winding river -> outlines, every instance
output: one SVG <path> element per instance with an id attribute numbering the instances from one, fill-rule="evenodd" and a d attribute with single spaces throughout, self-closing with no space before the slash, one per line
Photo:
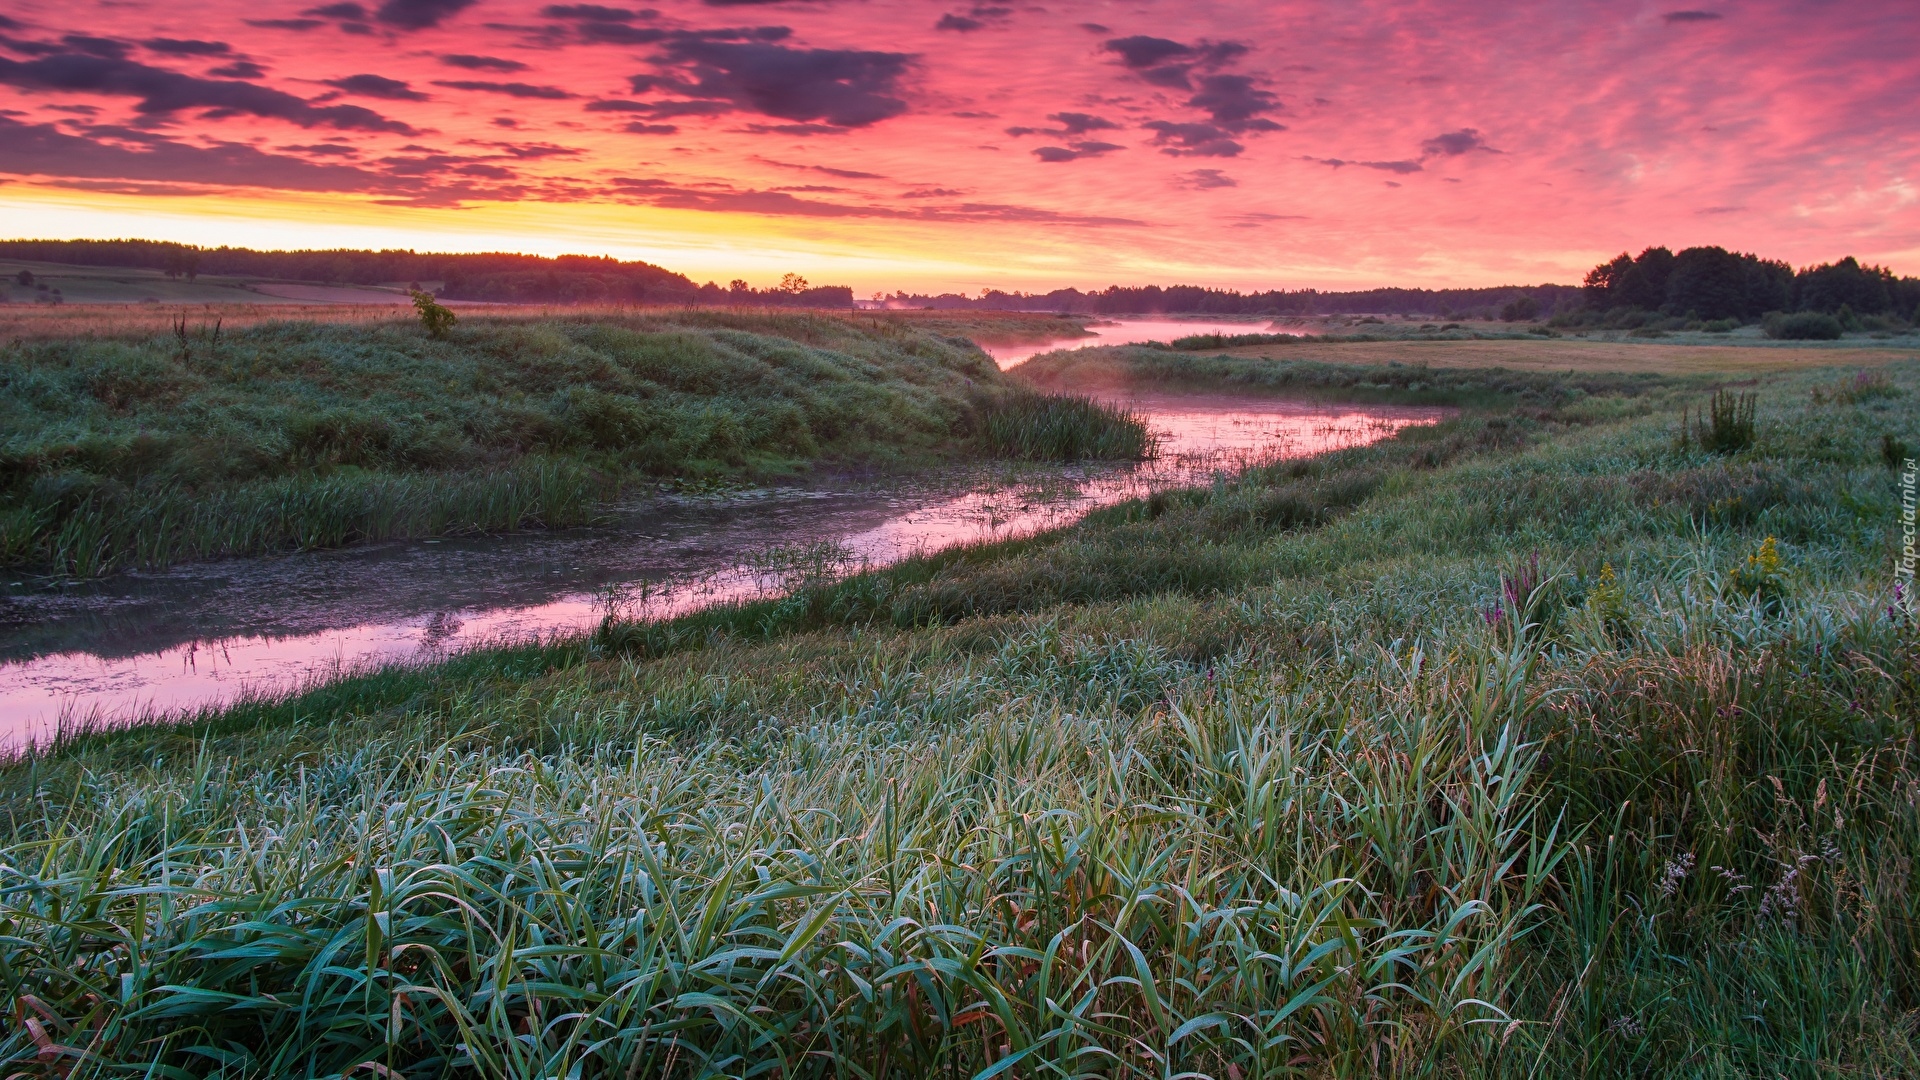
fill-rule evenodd
<path id="1" fill-rule="evenodd" d="M 1162 488 L 1200 483 L 1258 462 L 1364 444 L 1413 424 L 1434 422 L 1447 411 L 1438 408 L 1338 406 L 1200 396 L 1144 396 L 1127 400 L 1160 435 L 1159 458 L 1136 466 L 986 467 L 901 482 L 841 482 L 707 498 L 665 497 L 611 509 L 603 523 L 582 529 L 377 544 L 344 550 L 204 563 L 34 591 L 13 590 L 0 609 L 0 747 L 44 741 L 65 725 L 122 724 L 222 704 L 245 694 L 281 694 L 347 673 L 395 663 L 424 663 L 473 647 L 583 632 L 598 623 L 613 602 L 629 613 L 657 618 L 720 602 L 779 593 L 800 573 L 878 565 L 953 544 L 1009 538 L 1070 523 L 1091 509 Z"/>

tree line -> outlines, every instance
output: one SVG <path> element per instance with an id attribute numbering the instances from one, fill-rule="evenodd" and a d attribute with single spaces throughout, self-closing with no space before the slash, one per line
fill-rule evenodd
<path id="1" fill-rule="evenodd" d="M 896 293 L 874 296 L 874 307 L 952 310 L 1044 311 L 1102 315 L 1142 313 L 1284 316 L 1327 314 L 1391 314 L 1488 319 L 1629 322 L 1651 318 L 1754 321 L 1773 313 L 1811 312 L 1832 315 L 1844 323 L 1870 316 L 1920 322 L 1920 278 L 1898 277 L 1884 267 L 1861 264 L 1853 257 L 1796 271 L 1786 262 L 1709 246 L 1672 250 L 1651 246 L 1636 257 L 1624 253 L 1592 269 L 1581 286 L 1548 284 L 1467 289 L 1273 290 L 1250 292 L 1194 286 L 1110 286 L 1101 290 L 1061 289 L 1039 294 L 986 289 L 981 295 Z M 509 253 L 445 254 L 400 249 L 267 251 L 232 247 L 204 248 L 161 240 L 0 240 L 0 257 L 53 263 L 147 268 L 189 278 L 205 274 L 344 284 L 409 286 L 435 282 L 441 299 L 536 304 L 626 303 L 847 308 L 853 306 L 853 290 L 844 286 L 814 286 L 792 273 L 771 288 L 755 289 L 742 280 L 697 285 L 686 276 L 646 262 L 577 255 L 549 257 Z"/>
<path id="2" fill-rule="evenodd" d="M 1685 248 L 1676 254 L 1664 246 L 1647 248 L 1637 257 L 1624 253 L 1595 267 L 1584 280 L 1586 308 L 1603 313 L 1626 309 L 1704 320 L 1755 320 L 1771 313 L 1813 312 L 1836 316 L 1891 316 L 1903 319 L 1920 319 L 1920 278 L 1896 276 L 1885 267 L 1861 264 L 1853 256 L 1796 271 L 1787 263 L 1713 246 Z"/>
<path id="3" fill-rule="evenodd" d="M 565 304 L 621 303 L 825 307 L 852 307 L 852 290 L 844 286 L 812 286 L 792 273 L 772 288 L 756 289 L 739 280 L 724 288 L 711 282 L 699 286 L 686 276 L 646 262 L 577 255 L 549 257 L 511 253 L 456 254 L 416 252 L 410 249 L 277 251 L 232 247 L 206 248 L 164 241 L 124 239 L 116 240 L 0 240 L 0 257 L 69 265 L 110 266 L 159 270 L 171 277 L 194 278 L 201 274 L 349 285 L 398 285 L 418 289 L 425 283 L 437 283 L 436 295 L 442 299 L 514 303 Z"/>
<path id="4" fill-rule="evenodd" d="M 1287 316 L 1326 314 L 1396 314 L 1486 318 L 1529 319 L 1579 308 L 1585 299 L 1579 286 L 1545 284 L 1467 289 L 1380 288 L 1360 291 L 1272 290 L 1251 293 L 1194 286 L 1110 286 L 1103 290 L 1060 289 L 1042 294 L 985 290 L 978 298 L 954 293 L 931 295 L 900 292 L 873 297 L 876 305 L 906 309 L 1043 311 L 1091 314 L 1129 314 L 1140 313 Z"/>

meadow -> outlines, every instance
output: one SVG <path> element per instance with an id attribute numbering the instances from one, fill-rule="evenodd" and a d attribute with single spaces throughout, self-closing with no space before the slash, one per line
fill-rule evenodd
<path id="1" fill-rule="evenodd" d="M 441 338 L 390 311 L 345 308 L 302 319 L 273 308 L 172 315 L 162 328 L 153 312 L 46 311 L 24 315 L 0 349 L 0 566 L 19 573 L 82 577 L 197 558 L 331 547 L 369 540 L 581 524 L 618 493 L 648 484 L 695 485 L 786 476 L 828 468 L 898 469 L 964 454 L 1068 461 L 1087 456 L 1138 458 L 1150 450 L 1140 424 L 1112 410 L 1043 398 L 1005 379 L 987 357 L 944 323 L 714 310 L 472 313 Z"/>
<path id="2" fill-rule="evenodd" d="M 1700 1076 L 1899 1076 L 1920 1073 L 1920 960 L 1912 872 L 1920 851 L 1920 631 L 1893 578 L 1899 470 L 1919 440 L 1920 363 L 1768 374 L 1731 389 L 1648 375 L 1428 372 L 1305 361 L 1256 378 L 1244 362 L 1181 383 L 1320 394 L 1449 394 L 1467 410 L 1367 447 L 1278 463 L 1103 510 L 1063 531 L 801 582 L 791 595 L 649 624 L 611 613 L 593 636 L 475 653 L 435 667 L 383 671 L 178 722 L 71 737 L 0 771 L 0 977 L 15 1011 L 0 1057 L 18 1075 L 642 1077 Z"/>

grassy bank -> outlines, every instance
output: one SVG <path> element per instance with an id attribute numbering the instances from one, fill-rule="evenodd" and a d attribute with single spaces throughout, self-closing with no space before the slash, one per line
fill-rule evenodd
<path id="1" fill-rule="evenodd" d="M 10 1070 L 256 1075 L 717 1076 L 1896 1076 L 1920 1072 L 1920 956 L 1911 868 L 1920 856 L 1920 631 L 1890 594 L 1896 497 L 1882 436 L 1915 445 L 1920 365 L 1896 365 L 1881 378 L 1821 374 L 1761 384 L 1753 443 L 1718 455 L 1676 438 L 1687 386 L 1546 392 L 1521 411 L 1474 413 L 1391 440 L 1105 510 L 1074 528 L 1013 543 L 945 553 L 761 603 L 346 682 L 293 702 L 248 706 L 201 724 L 86 738 L 0 773 L 0 976 L 19 1016 L 0 1044 Z"/>
<path id="2" fill-rule="evenodd" d="M 1114 346 L 1045 353 L 1025 362 L 1009 374 L 1020 381 L 1049 392 L 1109 393 L 1131 389 L 1248 393 L 1349 402 L 1463 405 L 1485 407 L 1560 407 L 1591 395 L 1636 396 L 1674 380 L 1652 373 L 1530 371 L 1505 367 L 1437 367 L 1397 364 L 1369 365 L 1301 358 L 1214 354 L 1146 346 Z"/>
<path id="3" fill-rule="evenodd" d="M 445 340 L 432 340 L 413 322 L 264 322 L 230 330 L 198 321 L 165 335 L 22 337 L 0 348 L 0 566 L 79 576 L 199 557 L 321 547 L 374 539 L 579 523 L 624 482 L 783 475 L 821 464 L 902 464 L 967 449 L 1017 456 L 1080 456 L 1138 452 L 1140 425 L 1111 411 L 1039 401 L 1005 381 L 990 360 L 965 341 L 895 322 L 810 315 L 673 311 L 577 318 L 468 316 Z"/>

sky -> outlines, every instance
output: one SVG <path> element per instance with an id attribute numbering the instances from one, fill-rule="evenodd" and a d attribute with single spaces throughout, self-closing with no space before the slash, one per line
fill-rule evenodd
<path id="1" fill-rule="evenodd" d="M 931 0 L 645 0 L 647 6 L 456 0 L 279 3 L 256 0 L 8 0 L 0 6 L 0 237 L 145 237 L 208 245 L 574 252 L 646 259 L 701 279 L 771 284 L 787 271 L 858 291 L 1021 289 L 1179 283 L 1250 289 L 1575 283 L 1597 261 L 1652 245 L 1716 244 L 1805 265 L 1849 255 L 1920 275 L 1920 13 L 1909 0 L 1726 1 L 1695 8 L 1624 2 L 1093 0 L 938 2 Z"/>

